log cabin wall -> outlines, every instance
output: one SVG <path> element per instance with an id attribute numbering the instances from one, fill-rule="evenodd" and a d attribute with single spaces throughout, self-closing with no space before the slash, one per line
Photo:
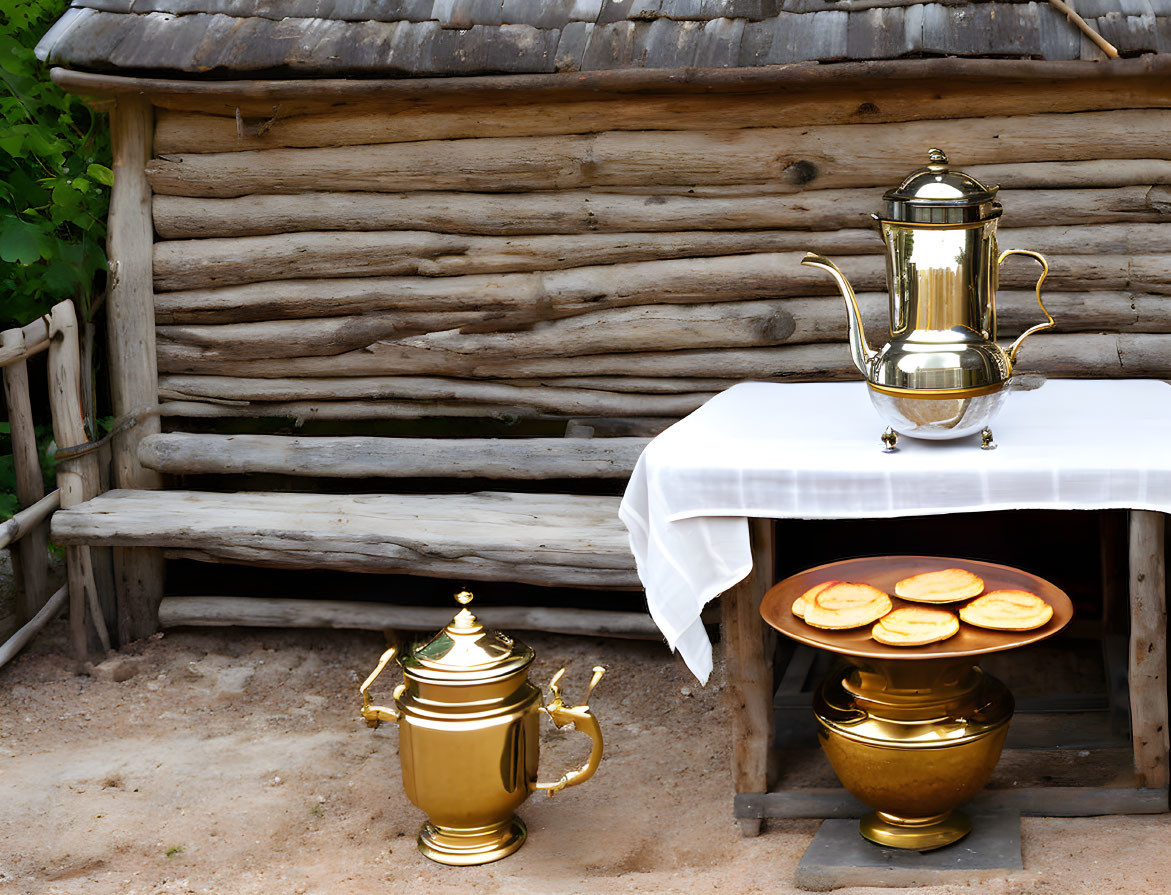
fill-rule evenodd
<path id="1" fill-rule="evenodd" d="M 1171 376 L 1171 79 L 1144 76 L 1080 81 L 872 79 L 806 88 L 753 86 L 631 92 L 565 88 L 380 97 L 376 90 L 347 102 L 313 97 L 278 103 L 210 96 L 155 97 L 154 155 L 145 168 L 152 198 L 159 391 L 172 429 L 185 417 L 412 418 L 431 416 L 516 419 L 637 418 L 656 431 L 738 380 L 852 380 L 843 303 L 829 277 L 797 264 L 805 249 L 832 256 L 852 280 L 874 342 L 884 342 L 886 265 L 869 217 L 890 189 L 940 145 L 956 167 L 1002 187 L 1001 247 L 1040 250 L 1052 264 L 1044 295 L 1058 327 L 1023 344 L 1019 369 L 1055 376 Z M 1041 319 L 1033 293 L 1036 265 L 1013 257 L 1003 265 L 997 301 L 1001 338 L 1011 338 Z"/>

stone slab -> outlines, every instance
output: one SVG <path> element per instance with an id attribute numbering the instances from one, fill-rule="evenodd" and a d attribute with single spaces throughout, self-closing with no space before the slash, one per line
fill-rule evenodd
<path id="1" fill-rule="evenodd" d="M 1010 810 L 970 814 L 974 828 L 967 837 L 949 846 L 928 852 L 909 851 L 876 845 L 860 836 L 857 819 L 832 819 L 824 821 L 802 858 L 797 869 L 795 883 L 799 888 L 809 891 L 826 891 L 851 886 L 906 887 L 948 884 L 972 884 L 1003 877 L 1023 869 L 1020 836 L 1020 812 Z"/>

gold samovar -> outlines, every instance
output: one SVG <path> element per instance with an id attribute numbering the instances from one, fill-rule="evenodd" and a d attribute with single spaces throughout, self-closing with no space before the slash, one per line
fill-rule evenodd
<path id="1" fill-rule="evenodd" d="M 846 303 L 851 358 L 868 383 L 868 391 L 875 409 L 889 427 L 882 440 L 893 450 L 898 433 L 921 439 L 955 439 L 982 431 L 984 448 L 994 447 L 989 423 L 1002 405 L 1021 344 L 1029 335 L 1055 325 L 1041 301 L 1041 286 L 1049 270 L 1044 256 L 1022 248 L 998 252 L 996 228 L 1003 209 L 996 199 L 997 186 L 987 187 L 969 175 L 950 169 L 945 153 L 931 148 L 928 165 L 911 173 L 898 187 L 885 193 L 883 215 L 874 215 L 886 247 L 890 341 L 875 351 L 867 343 L 855 294 L 842 272 L 828 258 L 808 252 L 801 263 L 823 269 L 833 276 Z M 1017 253 L 1040 262 L 1043 271 L 1036 284 L 1036 299 L 1047 321 L 1027 329 L 1006 349 L 997 344 L 995 297 L 1000 262 Z"/>
<path id="2" fill-rule="evenodd" d="M 526 838 L 526 827 L 514 812 L 535 790 L 550 795 L 590 779 L 602 759 L 603 740 L 599 725 L 588 705 L 589 696 L 605 670 L 596 665 L 583 705 L 564 706 L 559 689 L 564 667 L 550 681 L 554 701 L 542 706 L 539 689 L 528 681 L 527 670 L 535 655 L 530 648 L 507 635 L 485 629 L 467 607 L 473 595 L 464 590 L 455 597 L 464 607 L 432 640 L 397 659 L 404 677 L 393 692 L 393 706 L 372 705 L 368 689 L 398 651 L 393 647 L 387 650 L 360 689 L 363 699 L 361 714 L 371 728 L 386 720 L 397 721 L 403 784 L 409 800 L 429 815 L 418 836 L 418 848 L 426 857 L 446 865 L 473 865 L 498 860 L 517 850 Z M 586 764 L 551 783 L 538 783 L 538 714 L 546 713 L 558 728 L 571 723 L 589 736 L 594 744 Z"/>

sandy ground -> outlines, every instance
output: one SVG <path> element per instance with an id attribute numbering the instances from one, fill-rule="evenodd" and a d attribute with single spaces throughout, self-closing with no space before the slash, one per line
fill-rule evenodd
<path id="1" fill-rule="evenodd" d="M 358 717 L 357 686 L 384 646 L 380 635 L 359 632 L 181 631 L 153 638 L 83 674 L 66 655 L 59 622 L 0 675 L 0 893 L 240 893 L 398 893 L 793 892 L 794 870 L 819 821 L 773 821 L 759 838 L 743 839 L 731 815 L 728 720 L 720 672 L 702 689 L 661 645 L 533 634 L 523 637 L 539 654 L 531 676 L 543 684 L 561 663 L 568 665 L 567 698 L 580 696 L 592 665 L 600 661 L 611 669 L 591 700 L 607 736 L 607 754 L 594 780 L 551 799 L 534 796 L 520 809 L 531 835 L 523 849 L 504 861 L 476 868 L 447 868 L 419 856 L 413 840 L 423 816 L 402 794 L 393 724 L 371 732 Z M 1023 820 L 1025 871 L 978 887 L 948 886 L 916 889 L 923 895 L 950 893 L 1171 893 L 1171 816 Z M 553 778 L 585 756 L 589 741 L 546 724 L 542 740 L 542 779 Z M 852 887 L 845 895 L 911 891 Z"/>

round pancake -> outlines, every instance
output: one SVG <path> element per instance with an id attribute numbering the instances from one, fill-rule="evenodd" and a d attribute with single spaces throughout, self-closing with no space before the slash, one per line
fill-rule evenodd
<path id="1" fill-rule="evenodd" d="M 840 580 L 832 579 L 831 580 L 815 585 L 799 596 L 794 602 L 791 608 L 794 615 L 803 618 L 809 600 L 818 593 L 831 586 L 842 582 Z"/>
<path id="2" fill-rule="evenodd" d="M 898 581 L 895 586 L 895 595 L 908 601 L 934 604 L 957 602 L 979 595 L 985 589 L 983 580 L 968 570 L 951 568 L 918 574 Z"/>
<path id="3" fill-rule="evenodd" d="M 807 600 L 804 616 L 804 621 L 814 627 L 831 630 L 841 630 L 859 627 L 873 623 L 890 611 L 893 605 L 889 596 L 882 591 L 867 584 L 851 582 L 839 582 L 820 591 Z"/>
<path id="4" fill-rule="evenodd" d="M 960 618 L 965 622 L 979 627 L 996 630 L 1017 631 L 1031 630 L 1045 625 L 1053 617 L 1053 608 L 1040 597 L 1028 591 L 1010 589 L 991 592 L 977 598 L 959 609 Z"/>
<path id="5" fill-rule="evenodd" d="M 960 621 L 951 611 L 920 606 L 908 606 L 895 609 L 879 620 L 872 629 L 872 638 L 882 644 L 893 646 L 917 646 L 945 640 L 956 634 L 960 628 Z"/>

